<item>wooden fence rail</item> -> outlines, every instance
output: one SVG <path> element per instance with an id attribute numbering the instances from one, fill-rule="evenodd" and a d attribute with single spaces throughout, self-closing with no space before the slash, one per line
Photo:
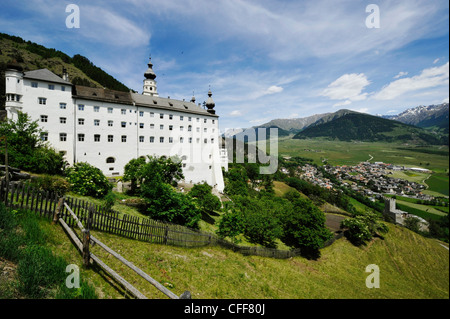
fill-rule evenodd
<path id="1" fill-rule="evenodd" d="M 186 247 L 198 247 L 214 245 L 221 246 L 246 255 L 253 255 L 283 259 L 298 256 L 302 253 L 299 249 L 289 250 L 280 250 L 261 247 L 249 247 L 236 245 L 213 234 L 203 232 L 178 225 L 130 215 L 119 213 L 77 198 L 64 197 L 65 204 L 60 216 L 69 227 L 74 227 L 76 223 L 68 211 L 68 206 L 87 229 L 105 232 L 152 243 Z M 0 184 L 0 200 L 7 206 L 14 209 L 28 209 L 44 217 L 53 218 L 61 197 L 56 194 L 38 190 L 26 184 L 7 183 L 3 179 Z M 325 246 L 331 244 L 338 236 L 327 242 Z"/>
<path id="2" fill-rule="evenodd" d="M 148 298 L 111 268 L 104 263 L 101 259 L 91 252 L 89 248 L 90 242 L 97 244 L 102 248 L 138 274 L 171 299 L 177 299 L 190 297 L 190 292 L 185 292 L 179 297 L 126 259 L 96 238 L 90 234 L 89 228 L 85 228 L 80 220 L 67 203 L 63 203 L 66 210 L 82 233 L 83 235 L 83 240 L 81 241 L 63 219 L 59 217 L 63 210 L 61 204 L 59 210 L 56 210 L 54 219 L 58 220 L 67 232 L 69 236 L 78 248 L 82 254 L 85 266 L 90 266 L 91 260 L 108 273 L 116 280 L 127 290 L 138 299 L 146 299 Z M 90 206 L 87 221 L 88 227 L 91 222 L 94 210 Z"/>

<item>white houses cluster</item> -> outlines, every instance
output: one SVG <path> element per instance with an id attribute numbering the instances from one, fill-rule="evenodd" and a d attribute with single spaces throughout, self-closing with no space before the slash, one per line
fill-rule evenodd
<path id="1" fill-rule="evenodd" d="M 226 150 L 219 147 L 219 132 L 218 117 L 215 112 L 210 90 L 205 109 L 192 98 L 189 102 L 159 97 L 151 62 L 149 62 L 144 81 L 143 93 L 124 92 L 74 85 L 70 83 L 66 72 L 60 77 L 46 69 L 24 72 L 10 67 L 5 73 L 6 85 L 6 108 L 9 119 L 16 119 L 19 111 L 26 113 L 34 120 L 38 120 L 45 133 L 41 135 L 42 140 L 47 141 L 58 151 L 63 153 L 68 163 L 87 162 L 99 168 L 108 176 L 121 176 L 124 172 L 124 166 L 132 159 L 148 155 L 159 156 L 178 156 L 182 161 L 183 174 L 187 183 L 197 183 L 206 182 L 221 192 L 224 188 L 222 167 L 227 168 L 227 157 Z"/>

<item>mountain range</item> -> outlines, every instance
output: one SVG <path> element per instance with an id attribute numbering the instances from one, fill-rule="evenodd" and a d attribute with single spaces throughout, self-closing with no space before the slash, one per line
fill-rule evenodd
<path id="1" fill-rule="evenodd" d="M 304 118 L 292 119 L 276 119 L 264 124 L 253 127 L 249 130 L 245 129 L 236 130 L 226 136 L 245 141 L 251 130 L 262 128 L 278 128 L 278 137 L 291 136 L 295 139 L 318 138 L 334 139 L 348 141 L 356 140 L 367 141 L 407 142 L 417 144 L 448 144 L 448 125 L 449 106 L 447 102 L 439 105 L 421 106 L 409 109 L 397 115 L 383 116 L 375 116 L 344 109 L 331 113 L 318 114 Z"/>
<path id="2" fill-rule="evenodd" d="M 397 115 L 384 115 L 381 117 L 402 122 L 403 123 L 413 125 L 424 128 L 434 128 L 443 129 L 447 134 L 449 129 L 449 103 L 441 103 L 443 104 L 435 105 L 423 106 L 423 105 L 413 108 L 408 109 Z"/>

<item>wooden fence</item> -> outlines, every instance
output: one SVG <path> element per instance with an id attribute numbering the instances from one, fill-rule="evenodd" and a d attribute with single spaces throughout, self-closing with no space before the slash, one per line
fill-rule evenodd
<path id="1" fill-rule="evenodd" d="M 213 234 L 199 231 L 178 225 L 120 213 L 113 211 L 107 211 L 105 208 L 80 199 L 69 197 L 64 197 L 64 201 L 77 217 L 88 229 L 111 233 L 129 238 L 153 243 L 186 247 L 198 247 L 216 245 L 231 249 L 244 255 L 253 255 L 283 259 L 301 255 L 301 251 L 297 249 L 291 250 L 281 250 L 262 247 L 252 247 L 236 245 Z M 56 194 L 36 189 L 28 184 L 20 183 L 7 183 L 3 179 L 0 184 L 0 200 L 7 206 L 14 209 L 28 209 L 43 217 L 52 219 L 55 213 L 60 196 Z M 59 216 L 72 228 L 76 225 L 65 204 Z M 326 247 L 343 235 L 338 235 L 325 244 Z"/>
<path id="2" fill-rule="evenodd" d="M 189 291 L 185 291 L 181 296 L 178 296 L 130 262 L 123 257 L 118 253 L 103 243 L 97 238 L 90 234 L 90 230 L 84 226 L 80 220 L 72 210 L 68 204 L 64 202 L 64 198 L 60 198 L 57 208 L 53 217 L 53 221 L 60 223 L 81 253 L 83 257 L 83 264 L 88 268 L 92 262 L 96 264 L 115 279 L 118 282 L 129 292 L 138 299 L 147 299 L 147 297 L 105 263 L 97 256 L 90 251 L 90 243 L 97 244 L 106 251 L 135 272 L 156 288 L 167 296 L 172 299 L 190 299 L 191 295 Z M 72 220 L 80 230 L 82 234 L 82 240 L 77 236 L 63 219 L 61 216 L 64 208 L 72 219 Z M 91 224 L 94 213 L 93 207 L 90 207 L 88 217 L 86 221 L 88 225 Z"/>

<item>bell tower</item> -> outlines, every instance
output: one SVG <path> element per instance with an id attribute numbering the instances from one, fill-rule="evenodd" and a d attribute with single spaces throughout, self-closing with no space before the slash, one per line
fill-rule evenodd
<path id="1" fill-rule="evenodd" d="M 157 90 L 156 81 L 155 82 L 156 75 L 152 69 L 153 65 L 151 62 L 151 58 L 149 58 L 148 68 L 146 72 L 144 74 L 145 79 L 144 80 L 143 89 L 143 93 L 141 94 L 153 96 L 158 96 Z"/>

